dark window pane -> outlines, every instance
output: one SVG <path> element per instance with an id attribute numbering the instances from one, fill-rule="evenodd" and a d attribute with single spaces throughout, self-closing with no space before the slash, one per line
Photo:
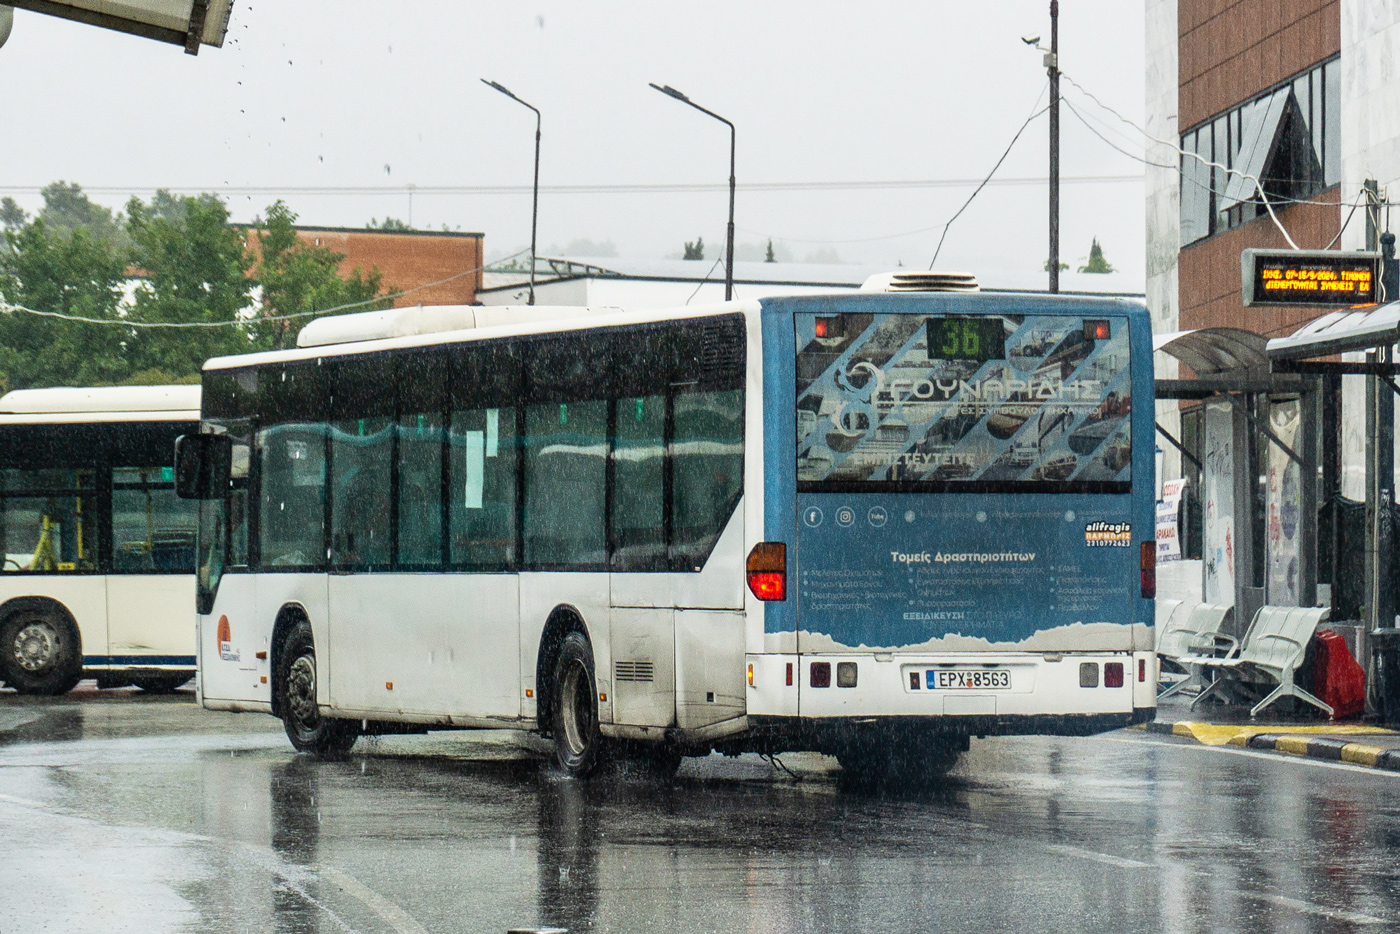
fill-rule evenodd
<path id="1" fill-rule="evenodd" d="M 608 332 L 584 331 L 532 343 L 526 350 L 524 370 L 526 399 L 533 402 L 571 402 L 581 399 L 600 399 L 609 396 L 609 348 L 612 338 Z"/>
<path id="2" fill-rule="evenodd" d="M 263 568 L 323 568 L 326 558 L 324 531 L 326 426 L 322 424 L 288 424 L 260 430 L 258 434 L 260 492 L 260 560 Z"/>
<path id="3" fill-rule="evenodd" d="M 82 489 L 92 489 L 95 483 L 95 474 L 94 470 L 61 468 L 43 469 L 24 469 L 8 468 L 0 470 L 0 492 L 49 490 L 62 491 L 72 491 Z"/>
<path id="4" fill-rule="evenodd" d="M 662 395 L 618 399 L 616 403 L 615 434 L 613 443 L 612 566 L 614 570 L 627 571 L 657 570 L 666 567 L 666 548 L 663 515 L 665 401 Z"/>
<path id="5" fill-rule="evenodd" d="M 90 496 L 53 495 L 41 497 L 0 497 L 0 550 L 4 572 L 31 571 L 52 573 L 95 570 L 93 504 Z"/>
<path id="6" fill-rule="evenodd" d="M 674 397 L 673 472 L 672 559 L 675 567 L 697 569 L 703 565 L 730 516 L 742 490 L 744 401 L 741 389 L 683 394 Z"/>
<path id="7" fill-rule="evenodd" d="M 530 565 L 556 567 L 596 567 L 604 565 L 606 555 L 604 503 L 605 497 L 606 403 L 599 401 L 538 404 L 526 407 L 525 472 L 525 562 Z"/>
<path id="8" fill-rule="evenodd" d="M 390 561 L 390 532 L 391 460 L 393 425 L 388 418 L 374 417 L 332 422 L 331 560 L 334 565 L 363 569 L 386 568 Z"/>
<path id="9" fill-rule="evenodd" d="M 195 539 L 198 520 L 199 501 L 176 498 L 170 467 L 113 468 L 112 510 L 113 572 L 118 573 L 147 573 L 165 571 L 193 572 L 195 564 Z"/>
<path id="10" fill-rule="evenodd" d="M 277 366 L 266 366 L 258 371 L 258 401 L 261 408 L 260 415 L 264 424 L 304 423 L 320 423 L 325 417 L 329 387 L 321 366 L 315 360 Z"/>
<path id="11" fill-rule="evenodd" d="M 514 566 L 517 541 L 516 518 L 516 475 L 518 450 L 515 408 L 487 408 L 453 412 L 450 435 L 450 488 L 451 560 L 454 565 L 483 570 L 503 570 Z"/>
<path id="12" fill-rule="evenodd" d="M 442 452 L 444 435 L 441 415 L 435 414 L 405 415 L 398 424 L 398 560 L 401 565 L 421 567 L 439 567 L 442 560 Z"/>

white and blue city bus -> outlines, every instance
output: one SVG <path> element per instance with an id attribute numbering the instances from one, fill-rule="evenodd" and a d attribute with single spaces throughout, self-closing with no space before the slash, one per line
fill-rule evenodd
<path id="1" fill-rule="evenodd" d="M 180 442 L 176 467 L 182 494 L 202 498 L 198 573 L 199 695 L 205 708 L 267 712 L 282 718 L 294 747 L 324 755 L 344 753 L 361 733 L 483 727 L 535 730 L 554 738 L 558 766 L 583 775 L 614 754 L 671 769 L 684 754 L 818 749 L 859 773 L 931 774 L 948 768 L 973 736 L 1099 733 L 1153 716 L 1153 421 L 1150 325 L 1139 301 L 967 291 L 927 292 L 920 276 L 892 276 L 852 293 L 767 299 L 677 310 L 455 308 L 407 309 L 322 319 L 303 330 L 298 349 L 215 359 L 205 365 L 201 433 Z"/>

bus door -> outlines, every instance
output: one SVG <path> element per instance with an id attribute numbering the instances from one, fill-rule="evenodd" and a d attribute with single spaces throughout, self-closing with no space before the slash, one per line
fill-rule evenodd
<path id="1" fill-rule="evenodd" d="M 904 302 L 882 301 L 876 308 L 909 308 L 895 312 L 797 315 L 797 575 L 799 650 L 803 654 L 987 652 L 991 651 L 1130 650 L 1139 559 L 1131 525 L 1131 438 L 1128 324 L 1126 316 L 1098 318 L 1047 314 L 929 313 L 929 298 L 910 296 Z"/>

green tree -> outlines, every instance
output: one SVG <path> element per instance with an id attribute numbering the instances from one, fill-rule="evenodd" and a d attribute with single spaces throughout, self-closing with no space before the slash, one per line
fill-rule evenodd
<path id="1" fill-rule="evenodd" d="M 265 316 L 307 315 L 290 321 L 270 322 L 266 344 L 275 348 L 294 347 L 297 330 L 320 315 L 305 314 L 353 304 L 357 306 L 345 311 L 368 311 L 391 307 L 392 299 L 382 288 L 381 275 L 375 267 L 365 274 L 359 267 L 343 278 L 337 270 L 345 255 L 309 242 L 298 236 L 293 226 L 297 215 L 280 199 L 268 208 L 266 220 L 259 223 L 256 229 L 260 242 L 261 260 L 254 276 L 262 288 L 263 312 Z"/>
<path id="2" fill-rule="evenodd" d="M 51 183 L 40 190 L 45 203 L 38 216 L 44 220 L 49 230 L 66 233 L 79 229 L 87 229 L 95 239 L 111 241 L 118 249 L 124 249 L 128 244 L 123 230 L 121 216 L 113 214 L 112 210 L 91 201 L 78 184 L 61 181 Z"/>
<path id="3" fill-rule="evenodd" d="M 776 263 L 776 258 L 773 243 L 770 237 L 767 244 L 766 253 L 764 262 L 769 263 Z"/>
<path id="4" fill-rule="evenodd" d="M 11 197 L 0 198 L 0 226 L 13 230 L 21 227 L 28 221 L 28 215 Z"/>
<path id="5" fill-rule="evenodd" d="M 89 230 L 79 227 L 67 233 L 52 230 L 41 217 L 5 231 L 6 250 L 0 252 L 0 299 L 36 311 L 119 322 L 126 262 L 109 240 L 94 237 Z M 17 310 L 0 311 L 0 386 L 7 390 L 64 385 L 82 386 L 120 381 L 127 372 L 126 349 L 132 330 L 118 325 L 91 324 L 35 315 Z"/>
<path id="6" fill-rule="evenodd" d="M 252 262 L 241 231 L 228 225 L 228 209 L 216 195 L 176 196 L 159 191 L 149 205 L 133 197 L 127 204 L 126 230 L 133 245 L 130 259 L 140 278 L 132 298 L 131 319 L 136 322 L 194 324 L 233 322 L 249 315 L 252 285 L 249 275 Z M 155 327 L 139 328 L 127 346 L 129 371 L 157 381 L 175 381 L 195 376 L 208 358 L 254 350 L 260 336 L 255 320 L 245 325 L 167 328 Z"/>
<path id="7" fill-rule="evenodd" d="M 697 240 L 692 243 L 687 241 L 684 246 L 683 260 L 704 260 L 704 246 L 702 237 L 697 237 Z"/>
<path id="8" fill-rule="evenodd" d="M 1095 236 L 1092 240 L 1091 249 L 1087 264 L 1078 268 L 1079 273 L 1104 274 L 1115 272 L 1115 268 L 1106 261 L 1101 246 Z"/>
<path id="9" fill-rule="evenodd" d="M 386 218 L 381 222 L 374 218 L 366 225 L 366 229 L 384 231 L 395 232 L 410 231 L 415 229 L 403 221 L 387 215 Z"/>
<path id="10" fill-rule="evenodd" d="M 1048 273 L 1050 269 L 1050 262 L 1047 257 L 1043 265 L 1043 271 Z M 1062 261 L 1058 264 L 1061 271 L 1065 271 L 1069 269 L 1069 264 Z"/>

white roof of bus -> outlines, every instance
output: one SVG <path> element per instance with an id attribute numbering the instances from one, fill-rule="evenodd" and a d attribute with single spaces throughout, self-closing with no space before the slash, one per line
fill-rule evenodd
<path id="1" fill-rule="evenodd" d="M 214 358 L 204 364 L 205 371 L 280 363 L 346 355 L 520 335 L 561 332 L 589 327 L 642 323 L 759 310 L 757 300 L 665 309 L 624 310 L 614 307 L 540 306 L 440 306 L 442 314 L 433 306 L 398 310 L 424 312 L 451 329 L 435 330 L 429 324 L 419 331 L 411 316 L 402 318 L 390 315 L 375 320 L 368 317 L 380 313 L 341 316 L 358 320 L 343 322 L 330 317 L 317 320 L 328 322 L 313 339 L 318 343 L 293 349 Z"/>
<path id="2" fill-rule="evenodd" d="M 167 385 L 163 386 L 102 387 L 63 387 L 12 391 L 0 397 L 0 424 L 109 422 L 130 421 L 198 421 L 202 389 L 197 385 Z"/>

